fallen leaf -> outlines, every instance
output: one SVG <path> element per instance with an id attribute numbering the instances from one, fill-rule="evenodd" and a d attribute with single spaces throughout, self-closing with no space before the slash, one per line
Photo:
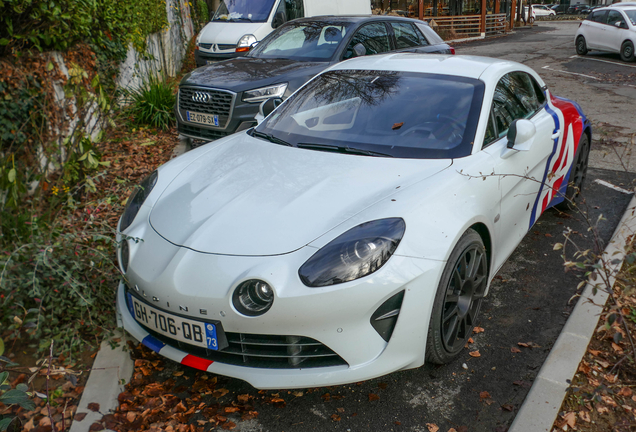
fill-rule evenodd
<path id="1" fill-rule="evenodd" d="M 88 409 L 94 412 L 99 412 L 100 408 L 100 405 L 97 403 L 92 402 L 94 403 L 88 403 Z"/>
<path id="2" fill-rule="evenodd" d="M 382 383 L 378 383 L 378 387 L 383 390 L 387 388 L 387 383 L 381 382 Z"/>
<path id="3" fill-rule="evenodd" d="M 596 362 L 604 368 L 608 368 L 610 364 L 609 362 L 602 360 L 597 359 Z"/>
<path id="4" fill-rule="evenodd" d="M 89 428 L 89 432 L 96 432 L 101 431 L 105 429 L 104 426 L 99 423 L 93 423 Z"/>
<path id="5" fill-rule="evenodd" d="M 480 392 L 479 397 L 480 395 L 480 399 L 490 398 L 491 397 L 489 393 L 490 392 L 485 391 L 481 391 L 483 392 Z"/>
<path id="6" fill-rule="evenodd" d="M 249 394 L 242 394 L 237 396 L 237 400 L 241 403 L 247 403 L 249 400 Z M 293 394 L 296 395 L 297 391 Z M 302 392 L 299 393 L 301 393 L 300 396 L 302 396 Z"/>
<path id="7" fill-rule="evenodd" d="M 400 128 L 404 125 L 404 122 L 399 122 L 401 123 L 394 123 L 392 127 L 393 130 L 396 130 Z"/>
<path id="8" fill-rule="evenodd" d="M 627 387 L 623 387 L 618 393 L 619 396 L 621 396 L 627 397 L 631 396 L 633 392 L 632 392 L 631 388 Z"/>
<path id="9" fill-rule="evenodd" d="M 469 337 L 468 342 L 469 343 L 474 343 L 474 341 L 472 337 Z"/>
<path id="10" fill-rule="evenodd" d="M 520 349 L 516 347 L 512 347 L 511 350 L 512 353 L 521 353 L 521 350 Z"/>
<path id="11" fill-rule="evenodd" d="M 619 353 L 623 351 L 623 350 L 620 346 L 613 342 L 612 341 L 611 345 L 613 349 L 617 352 L 619 352 Z"/>
<path id="12" fill-rule="evenodd" d="M 473 333 L 476 334 L 477 334 L 481 333 L 485 331 L 484 328 L 480 327 L 474 327 L 473 329 Z"/>
<path id="13" fill-rule="evenodd" d="M 502 404 L 502 409 L 506 411 L 510 411 L 510 412 L 514 410 L 514 406 L 511 404 L 504 404 L 503 406 Z"/>
<path id="14" fill-rule="evenodd" d="M 341 421 L 341 417 L 340 416 L 336 414 L 332 414 L 331 417 L 333 421 Z"/>
<path id="15" fill-rule="evenodd" d="M 609 412 L 609 409 L 607 407 L 600 405 L 597 406 L 597 411 L 601 414 L 603 414 Z"/>
<path id="16" fill-rule="evenodd" d="M 184 371 L 174 371 L 172 375 L 176 377 L 179 377 L 183 375 L 184 373 Z"/>
<path id="17" fill-rule="evenodd" d="M 296 397 L 302 397 L 304 393 L 301 391 L 294 391 L 292 394 Z"/>
<path id="18" fill-rule="evenodd" d="M 574 427 L 576 423 L 576 413 L 572 412 L 568 412 L 563 418 L 567 424 L 570 428 L 574 428 Z"/>
<path id="19" fill-rule="evenodd" d="M 469 355 L 472 357 L 473 357 L 477 358 L 481 356 L 481 355 L 478 350 L 470 352 L 469 351 Z"/>
<path id="20" fill-rule="evenodd" d="M 403 424 L 399 421 L 395 421 L 394 424 L 399 426 L 399 425 Z"/>
<path id="21" fill-rule="evenodd" d="M 236 425 L 234 422 L 230 421 L 229 421 L 222 425 L 222 429 L 229 430 L 235 429 Z"/>
<path id="22" fill-rule="evenodd" d="M 371 401 L 376 401 L 380 399 L 379 395 L 371 393 L 368 396 L 368 400 Z"/>
<path id="23" fill-rule="evenodd" d="M 76 413 L 74 417 L 74 421 L 80 422 L 86 417 L 87 413 Z"/>
<path id="24" fill-rule="evenodd" d="M 450 432 L 457 432 L 456 429 L 452 428 L 451 428 L 447 431 Z"/>
<path id="25" fill-rule="evenodd" d="M 431 423 L 426 423 L 426 425 L 428 429 L 429 432 L 437 432 L 439 431 L 439 427 L 435 424 Z"/>
<path id="26" fill-rule="evenodd" d="M 588 351 L 595 356 L 599 356 L 601 353 L 601 351 L 589 349 Z"/>
<path id="27" fill-rule="evenodd" d="M 338 408 L 335 410 L 339 413 L 344 413 L 345 409 L 343 408 Z"/>
<path id="28" fill-rule="evenodd" d="M 589 413 L 585 411 L 580 411 L 578 414 L 579 418 L 584 421 L 589 423 L 591 420 Z"/>
<path id="29" fill-rule="evenodd" d="M 228 407 L 230 406 L 224 408 L 224 410 L 225 413 L 232 413 L 240 411 L 241 410 L 237 407 Z"/>

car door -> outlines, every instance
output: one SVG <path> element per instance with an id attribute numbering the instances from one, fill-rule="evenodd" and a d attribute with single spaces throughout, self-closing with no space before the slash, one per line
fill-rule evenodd
<path id="1" fill-rule="evenodd" d="M 354 33 L 346 47 L 343 54 L 343 60 L 359 56 L 357 55 L 355 48 L 359 43 L 365 50 L 364 56 L 389 52 L 393 49 L 387 27 L 384 22 L 378 21 L 363 25 Z"/>
<path id="2" fill-rule="evenodd" d="M 612 52 L 619 52 L 623 41 L 625 40 L 625 32 L 629 32 L 626 20 L 620 10 L 609 10 L 607 17 L 607 23 L 606 30 L 602 36 L 602 44 L 605 50 Z"/>
<path id="3" fill-rule="evenodd" d="M 501 250 L 500 256 L 505 258 L 510 255 L 543 210 L 537 203 L 545 179 L 548 160 L 561 133 L 555 130 L 555 120 L 546 103 L 545 95 L 534 78 L 528 73 L 519 71 L 507 74 L 501 78 L 495 88 L 488 129 L 484 142 L 485 149 L 495 160 L 494 174 L 499 178 L 501 191 L 501 210 L 500 217 L 496 224 L 496 232 Z M 512 122 L 519 119 L 526 119 L 532 122 L 536 130 L 534 137 L 523 150 L 508 147 L 507 135 Z"/>
<path id="4" fill-rule="evenodd" d="M 587 47 L 590 49 L 602 49 L 602 41 L 606 26 L 606 20 L 608 12 L 607 10 L 602 10 L 600 11 L 595 11 L 587 17 L 583 24 L 585 27 L 582 33 L 586 40 Z"/>

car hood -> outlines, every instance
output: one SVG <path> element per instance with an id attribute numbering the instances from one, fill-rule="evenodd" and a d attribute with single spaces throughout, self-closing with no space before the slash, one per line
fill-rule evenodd
<path id="1" fill-rule="evenodd" d="M 306 77 L 305 81 L 330 65 L 326 62 L 307 62 L 284 59 L 264 59 L 244 57 L 234 59 L 216 63 L 198 68 L 186 75 L 181 82 L 181 86 L 200 86 L 226 89 L 239 92 L 273 84 L 292 81 L 299 77 Z"/>
<path id="2" fill-rule="evenodd" d="M 162 193 L 151 211 L 150 222 L 155 231 L 171 243 L 205 253 L 232 255 L 259 256 L 285 254 L 301 248 L 360 212 L 397 192 L 450 166 L 451 160 L 394 159 L 323 152 L 282 146 L 251 137 L 246 134 L 238 134 L 218 143 L 208 144 L 211 150 L 199 149 L 202 154 L 176 177 Z"/>

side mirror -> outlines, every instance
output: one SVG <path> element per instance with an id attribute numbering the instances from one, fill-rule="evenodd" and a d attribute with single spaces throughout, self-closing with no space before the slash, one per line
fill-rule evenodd
<path id="1" fill-rule="evenodd" d="M 353 47 L 354 53 L 355 51 L 356 56 L 362 56 L 366 55 L 366 49 L 362 43 L 358 43 Z"/>
<path id="2" fill-rule="evenodd" d="M 275 15 L 272 22 L 272 28 L 274 28 L 274 29 L 279 27 L 286 22 L 286 20 L 285 13 L 281 11 L 277 11 Z"/>
<path id="3" fill-rule="evenodd" d="M 271 98 L 261 103 L 259 107 L 259 114 L 263 116 L 263 118 L 267 117 L 274 109 L 280 105 L 283 101 L 280 97 L 274 97 L 276 98 Z"/>
<path id="4" fill-rule="evenodd" d="M 517 119 L 512 122 L 509 128 L 507 136 L 508 141 L 507 146 L 508 148 L 523 151 L 529 149 L 529 145 L 536 133 L 536 127 L 531 121 L 524 119 Z"/>

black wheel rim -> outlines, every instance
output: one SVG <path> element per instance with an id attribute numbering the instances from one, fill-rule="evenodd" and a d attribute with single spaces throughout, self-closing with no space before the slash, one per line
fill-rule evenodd
<path id="1" fill-rule="evenodd" d="M 624 57 L 629 58 L 631 58 L 632 54 L 632 47 L 630 44 L 626 44 L 623 50 L 624 54 Z"/>
<path id="2" fill-rule="evenodd" d="M 473 245 L 463 252 L 457 263 L 449 281 L 445 296 L 441 327 L 442 339 L 445 349 L 451 353 L 461 350 L 465 344 L 476 322 L 480 306 L 485 292 L 487 281 L 487 262 L 483 249 L 477 245 Z"/>
<path id="3" fill-rule="evenodd" d="M 585 47 L 586 48 L 584 39 L 580 38 L 578 41 L 578 49 L 579 53 L 583 53 L 585 51 Z"/>

